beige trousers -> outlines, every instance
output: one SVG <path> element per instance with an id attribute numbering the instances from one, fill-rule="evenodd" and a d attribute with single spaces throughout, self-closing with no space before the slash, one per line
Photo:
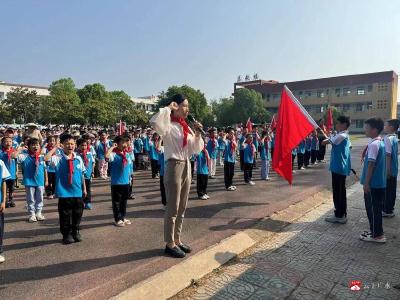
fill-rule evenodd
<path id="1" fill-rule="evenodd" d="M 180 241 L 181 230 L 189 194 L 191 182 L 191 166 L 189 160 L 183 161 L 173 160 L 171 159 L 166 162 L 164 174 L 164 181 L 167 205 L 166 204 L 166 209 L 164 221 L 164 236 L 165 242 L 170 243 L 176 241 Z"/>

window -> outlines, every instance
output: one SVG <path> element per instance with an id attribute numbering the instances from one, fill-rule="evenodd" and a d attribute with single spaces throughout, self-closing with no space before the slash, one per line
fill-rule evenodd
<path id="1" fill-rule="evenodd" d="M 319 98 L 323 98 L 325 95 L 323 91 L 319 90 L 318 92 L 317 90 L 317 97 Z"/>
<path id="2" fill-rule="evenodd" d="M 388 83 L 387 82 L 385 83 L 378 83 L 378 91 L 387 91 L 388 87 Z"/>
<path id="3" fill-rule="evenodd" d="M 364 120 L 356 120 L 355 124 L 356 122 L 356 128 L 358 128 L 359 129 L 364 127 Z"/>
<path id="4" fill-rule="evenodd" d="M 368 85 L 368 92 L 372 92 L 373 88 L 373 86 L 372 85 Z"/>
<path id="5" fill-rule="evenodd" d="M 273 100 L 276 100 L 278 98 L 278 94 L 273 94 L 272 97 Z"/>
<path id="6" fill-rule="evenodd" d="M 343 104 L 343 112 L 345 112 L 349 111 L 351 106 L 349 105 L 351 104 Z"/>
<path id="7" fill-rule="evenodd" d="M 306 91 L 305 93 L 307 97 L 311 97 L 312 96 L 312 92 L 310 91 Z"/>
<path id="8" fill-rule="evenodd" d="M 357 104 L 356 105 L 356 112 L 360 112 L 363 111 L 363 104 L 359 103 Z"/>
<path id="9" fill-rule="evenodd" d="M 363 87 L 358 87 L 357 90 L 357 95 L 365 95 L 365 88 Z"/>
<path id="10" fill-rule="evenodd" d="M 303 91 L 299 91 L 298 94 L 299 96 L 303 95 Z"/>
<path id="11" fill-rule="evenodd" d="M 343 88 L 343 96 L 346 96 L 351 94 L 350 88 Z"/>
<path id="12" fill-rule="evenodd" d="M 324 111 L 324 107 L 322 105 L 320 108 L 320 112 L 323 113 Z"/>
<path id="13" fill-rule="evenodd" d="M 335 90 L 335 94 L 338 98 L 339 97 L 341 93 L 341 89 L 340 88 L 336 88 Z"/>
<path id="14" fill-rule="evenodd" d="M 378 100 L 377 103 L 377 109 L 386 109 L 387 107 L 387 100 Z"/>
<path id="15" fill-rule="evenodd" d="M 266 95 L 266 99 L 268 103 L 270 100 L 271 95 L 269 93 Z"/>

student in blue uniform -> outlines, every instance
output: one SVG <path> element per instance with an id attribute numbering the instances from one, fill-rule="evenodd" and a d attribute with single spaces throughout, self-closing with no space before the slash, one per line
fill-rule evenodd
<path id="1" fill-rule="evenodd" d="M 292 173 L 295 173 L 294 167 L 294 163 L 297 155 L 297 147 L 296 147 L 292 149 Z"/>
<path id="2" fill-rule="evenodd" d="M 384 139 L 385 147 L 386 158 L 387 178 L 387 182 L 385 198 L 382 214 L 383 217 L 394 217 L 394 210 L 396 197 L 396 193 L 398 169 L 398 143 L 399 141 L 396 134 L 399 127 L 399 120 L 395 119 L 392 119 L 385 122 L 384 133 L 385 131 L 386 135 Z"/>
<path id="3" fill-rule="evenodd" d="M 152 178 L 157 178 L 159 177 L 159 173 L 158 158 L 157 146 L 159 142 L 159 135 L 155 132 L 154 131 L 152 138 L 148 143 L 149 147 L 149 156 L 151 164 Z"/>
<path id="4" fill-rule="evenodd" d="M 218 144 L 218 157 L 219 165 L 222 166 L 224 165 L 224 159 L 225 141 L 225 135 L 223 130 L 222 129 L 219 133 Z"/>
<path id="5" fill-rule="evenodd" d="M 161 140 L 160 145 L 158 150 L 159 152 L 158 161 L 160 172 L 160 185 L 161 201 L 164 207 L 166 206 L 166 198 L 164 182 L 164 171 L 165 167 L 164 152 L 164 148 L 161 144 L 162 142 Z"/>
<path id="6" fill-rule="evenodd" d="M 47 163 L 47 169 L 46 167 L 47 173 L 47 178 L 48 176 L 47 184 L 45 188 L 48 199 L 53 199 L 55 195 L 55 187 L 56 183 L 55 168 L 51 167 L 49 163 Z M 43 154 L 45 155 L 55 147 L 57 148 L 57 137 L 55 136 L 49 136 L 47 139 L 47 143 L 45 147 L 43 149 Z M 58 148 L 54 154 L 55 155 L 61 154 L 63 152 L 59 149 Z"/>
<path id="7" fill-rule="evenodd" d="M 206 145 L 206 148 L 209 155 L 209 170 L 210 178 L 215 178 L 218 149 L 217 132 L 215 128 L 211 128 L 209 132 L 209 139 Z"/>
<path id="8" fill-rule="evenodd" d="M 237 145 L 235 139 L 235 134 L 233 129 L 228 127 L 227 132 L 225 139 L 224 165 L 224 178 L 225 188 L 229 191 L 235 191 L 237 187 L 233 185 L 234 169 L 235 163 L 236 149 Z"/>
<path id="9" fill-rule="evenodd" d="M 244 147 L 244 177 L 245 183 L 251 185 L 255 185 L 255 184 L 252 180 L 253 163 L 254 163 L 256 148 L 255 150 L 255 146 L 253 143 L 253 135 L 250 133 L 246 135 L 246 143 Z"/>
<path id="10" fill-rule="evenodd" d="M 206 147 L 196 156 L 197 168 L 197 192 L 199 199 L 204 200 L 210 199 L 207 193 L 207 189 L 209 172 L 209 168 L 208 168 L 210 157 Z"/>
<path id="11" fill-rule="evenodd" d="M 304 167 L 307 169 L 310 163 L 311 154 L 312 144 L 312 139 L 310 135 L 305 138 L 305 146 L 304 163 Z"/>
<path id="12" fill-rule="evenodd" d="M 143 153 L 143 142 L 141 138 L 140 137 L 140 130 L 138 129 L 134 131 L 133 146 L 135 162 L 135 170 L 138 170 L 140 161 L 139 160 L 139 155 Z"/>
<path id="13" fill-rule="evenodd" d="M 129 139 L 125 136 L 120 135 L 115 138 L 113 146 L 109 150 L 106 155 L 106 157 L 109 161 L 111 166 L 111 188 L 112 204 L 115 224 L 117 227 L 121 227 L 132 224 L 130 220 L 126 218 L 126 211 L 127 201 L 129 197 L 129 187 L 132 169 L 132 160 L 131 156 L 127 151 L 129 144 Z"/>
<path id="14" fill-rule="evenodd" d="M 100 175 L 100 178 L 105 179 L 107 179 L 108 169 L 108 163 L 106 160 L 105 155 L 110 147 L 111 147 L 111 142 L 108 138 L 108 136 L 106 132 L 101 132 L 100 135 L 100 139 L 96 144 L 96 149 L 95 147 L 96 153 L 96 157 L 99 171 Z"/>
<path id="15" fill-rule="evenodd" d="M 297 160 L 298 170 L 304 170 L 304 164 L 305 146 L 305 140 L 303 139 L 299 144 L 297 148 Z"/>
<path id="16" fill-rule="evenodd" d="M 82 138 L 81 138 L 77 140 L 77 152 L 78 154 L 81 158 L 84 163 L 85 167 L 84 178 L 87 192 L 85 197 L 83 197 L 84 209 L 92 210 L 91 188 L 92 176 L 95 165 L 95 158 L 90 150 L 90 146 L 88 141 Z"/>
<path id="17" fill-rule="evenodd" d="M 311 136 L 311 150 L 310 152 L 311 164 L 314 165 L 316 164 L 317 156 L 319 149 L 319 145 L 318 136 L 316 131 L 314 131 Z"/>
<path id="18" fill-rule="evenodd" d="M 42 213 L 43 205 L 43 198 L 45 185 L 47 181 L 46 167 L 44 157 L 40 152 L 40 147 L 39 140 L 35 138 L 29 138 L 27 146 L 29 151 L 24 151 L 23 153 L 19 154 L 22 148 L 18 151 L 18 162 L 21 166 L 23 171 L 23 185 L 25 186 L 27 206 L 29 217 L 28 221 L 31 223 L 44 220 L 45 218 Z"/>
<path id="19" fill-rule="evenodd" d="M 360 240 L 368 242 L 385 243 L 386 239 L 384 235 L 382 223 L 382 214 L 383 204 L 385 197 L 386 182 L 387 176 L 386 170 L 385 149 L 384 143 L 379 135 L 382 131 L 384 127 L 384 122 L 379 118 L 370 118 L 364 122 L 366 136 L 371 139 L 367 146 L 367 147 L 363 154 L 363 167 L 360 182 L 363 186 L 364 192 L 364 197 L 365 205 L 370 227 L 370 231 L 364 231 L 360 236 Z"/>
<path id="20" fill-rule="evenodd" d="M 60 221 L 60 230 L 63 237 L 63 243 L 66 244 L 83 241 L 79 230 L 84 206 L 82 198 L 86 195 L 86 187 L 84 179 L 85 166 L 82 160 L 75 152 L 76 143 L 72 135 L 68 134 L 64 134 L 60 136 L 63 153 L 58 155 L 52 155 L 57 151 L 57 146 L 45 155 L 45 161 L 50 162 L 55 169 L 56 173 L 56 196 L 59 198 L 58 203 L 58 209 Z"/>
<path id="21" fill-rule="evenodd" d="M 254 147 L 255 145 L 256 152 L 255 150 L 255 155 L 253 161 L 253 169 L 257 169 L 256 161 L 258 157 L 259 143 L 259 142 L 261 139 L 258 132 L 258 127 L 254 125 L 252 129 L 253 143 Z"/>
<path id="22" fill-rule="evenodd" d="M 270 136 L 269 136 L 267 131 L 262 132 L 262 137 L 260 145 L 261 145 L 260 158 L 261 156 L 261 179 L 264 180 L 268 181 L 270 180 L 269 175 L 269 164 L 271 160 L 271 155 L 270 151 L 271 147 Z"/>
<path id="23" fill-rule="evenodd" d="M 5 181 L 10 175 L 7 168 L 2 160 L 0 160 L 0 180 L 1 184 L 0 191 L 0 263 L 2 263 L 6 260 L 3 254 L 3 246 L 4 226 L 4 212 L 6 208 L 6 186 Z"/>
<path id="24" fill-rule="evenodd" d="M 242 172 L 244 169 L 244 144 L 246 139 L 247 129 L 245 126 L 242 130 L 241 136 L 240 136 L 238 140 L 239 146 L 239 150 L 240 168 Z"/>
<path id="25" fill-rule="evenodd" d="M 0 153 L 0 158 L 6 166 L 11 176 L 6 180 L 6 185 L 7 189 L 8 197 L 6 205 L 7 208 L 11 207 L 15 207 L 14 196 L 15 184 L 17 168 L 16 157 L 16 152 L 12 145 L 14 141 L 9 137 L 3 137 L 1 144 L 2 144 L 2 150 Z"/>
<path id="26" fill-rule="evenodd" d="M 331 144 L 331 152 L 330 165 L 329 169 L 332 174 L 332 187 L 334 207 L 335 207 L 334 215 L 325 218 L 325 221 L 333 223 L 338 223 L 345 224 L 347 221 L 347 208 L 346 185 L 346 177 L 350 175 L 351 167 L 350 142 L 349 140 L 348 129 L 350 125 L 350 118 L 343 116 L 338 117 L 335 127 L 338 133 L 336 135 L 328 137 L 323 141 L 323 145 Z"/>

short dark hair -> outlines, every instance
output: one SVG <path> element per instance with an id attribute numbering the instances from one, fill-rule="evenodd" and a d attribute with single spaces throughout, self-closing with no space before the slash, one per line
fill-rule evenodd
<path id="1" fill-rule="evenodd" d="M 40 144 L 40 143 L 39 139 L 35 138 L 31 137 L 33 138 L 28 139 L 27 144 L 28 147 L 34 144 Z"/>
<path id="2" fill-rule="evenodd" d="M 387 122 L 389 126 L 393 127 L 395 131 L 397 131 L 399 127 L 399 120 L 397 119 L 392 119 L 385 121 Z"/>
<path id="3" fill-rule="evenodd" d="M 71 134 L 67 133 L 63 134 L 60 137 L 60 142 L 63 143 L 68 140 L 75 140 L 73 136 Z"/>
<path id="4" fill-rule="evenodd" d="M 77 141 L 77 145 L 78 147 L 84 143 L 88 143 L 88 140 L 84 138 L 79 138 Z"/>
<path id="5" fill-rule="evenodd" d="M 350 118 L 346 116 L 342 115 L 338 117 L 337 120 L 338 122 L 342 124 L 346 124 L 347 128 L 350 126 Z"/>
<path id="6" fill-rule="evenodd" d="M 122 142 L 128 142 L 129 140 L 127 136 L 123 135 L 119 135 L 115 137 L 114 142 L 114 143 L 118 144 Z"/>
<path id="7" fill-rule="evenodd" d="M 380 118 L 370 118 L 365 121 L 365 124 L 367 124 L 372 128 L 377 129 L 379 135 L 381 133 L 384 127 L 384 123 L 382 119 Z"/>
<path id="8" fill-rule="evenodd" d="M 169 103 L 174 102 L 175 102 L 179 105 L 180 104 L 186 99 L 188 98 L 184 95 L 182 94 L 176 94 L 174 95 L 170 98 L 170 99 Z"/>
<path id="9" fill-rule="evenodd" d="M 246 139 L 250 137 L 254 137 L 253 136 L 251 133 L 247 133 L 249 134 L 246 134 Z"/>

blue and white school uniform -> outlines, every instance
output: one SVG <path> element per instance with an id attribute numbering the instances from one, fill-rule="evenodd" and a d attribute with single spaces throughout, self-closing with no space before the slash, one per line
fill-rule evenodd
<path id="1" fill-rule="evenodd" d="M 370 192 L 364 194 L 365 205 L 370 226 L 371 233 L 373 238 L 383 235 L 382 217 L 383 203 L 385 198 L 386 178 L 386 164 L 385 147 L 384 143 L 380 137 L 378 137 L 371 140 L 367 147 L 364 157 L 363 167 L 360 182 L 363 185 L 369 184 L 370 188 Z M 372 176 L 369 183 L 366 182 L 368 167 L 372 162 L 374 165 Z"/>
<path id="2" fill-rule="evenodd" d="M 0 203 L 2 203 L 4 196 L 4 201 L 6 201 L 5 197 L 6 196 L 1 193 L 3 193 L 3 189 L 2 187 L 4 180 L 7 180 L 10 176 L 9 172 L 4 163 L 1 159 L 0 162 L 0 183 L 1 181 L 0 190 Z M 0 256 L 3 252 L 3 244 L 4 226 L 4 212 L 0 212 Z"/>
<path id="3" fill-rule="evenodd" d="M 244 157 L 244 179 L 246 183 L 250 182 L 252 178 L 252 174 L 253 166 L 255 158 L 255 153 L 256 151 L 255 146 L 252 142 L 251 144 L 246 144 L 243 151 Z"/>
<path id="4" fill-rule="evenodd" d="M 396 199 L 397 187 L 398 165 L 398 144 L 399 140 L 395 134 L 390 134 L 385 136 L 384 140 L 386 159 L 390 158 L 390 173 L 388 169 L 387 184 L 383 211 L 388 214 L 393 213 L 395 205 Z"/>
<path id="5" fill-rule="evenodd" d="M 269 178 L 269 163 L 271 160 L 271 151 L 270 153 L 271 141 L 269 140 L 266 142 L 260 143 L 260 147 L 261 169 L 261 179 L 264 180 L 268 180 Z"/>
<path id="6" fill-rule="evenodd" d="M 225 143 L 225 139 L 223 137 L 219 137 L 218 140 L 218 155 L 219 165 L 222 166 L 223 166 L 224 158 Z"/>
<path id="7" fill-rule="evenodd" d="M 197 192 L 199 197 L 201 197 L 205 195 L 207 195 L 207 190 L 209 171 L 207 156 L 207 155 L 203 149 L 196 157 L 197 177 Z"/>
<path id="8" fill-rule="evenodd" d="M 231 187 L 232 187 L 233 179 L 234 175 L 235 155 L 236 150 L 231 140 L 226 140 L 225 142 L 224 163 L 224 178 L 225 188 L 227 189 Z"/>
<path id="9" fill-rule="evenodd" d="M 18 162 L 21 166 L 23 171 L 23 184 L 25 187 L 26 193 L 27 209 L 29 214 L 33 215 L 37 214 L 41 214 L 43 206 L 43 198 L 45 183 L 45 179 L 46 165 L 44 159 L 44 155 L 40 155 L 39 158 L 38 165 L 36 165 L 36 158 L 30 155 L 26 152 L 19 154 L 18 158 Z"/>
<path id="10" fill-rule="evenodd" d="M 207 143 L 206 149 L 207 149 L 210 159 L 210 164 L 209 168 L 210 176 L 213 177 L 215 176 L 216 170 L 216 163 L 218 151 L 218 143 L 217 139 L 210 139 Z"/>

